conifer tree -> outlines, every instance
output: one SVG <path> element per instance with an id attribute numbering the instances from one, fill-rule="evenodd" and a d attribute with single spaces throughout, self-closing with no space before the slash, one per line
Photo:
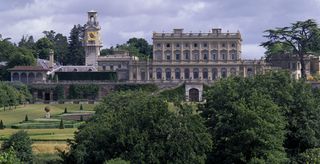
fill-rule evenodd
<path id="1" fill-rule="evenodd" d="M 25 119 L 26 123 L 28 120 L 28 115 L 26 114 Z"/>
<path id="2" fill-rule="evenodd" d="M 4 129 L 5 128 L 2 120 L 0 122 L 0 129 Z"/>
<path id="3" fill-rule="evenodd" d="M 61 117 L 60 126 L 59 124 L 59 129 L 64 129 L 64 125 L 63 120 Z"/>
<path id="4" fill-rule="evenodd" d="M 65 106 L 64 113 L 68 113 L 67 110 L 67 108 Z"/>

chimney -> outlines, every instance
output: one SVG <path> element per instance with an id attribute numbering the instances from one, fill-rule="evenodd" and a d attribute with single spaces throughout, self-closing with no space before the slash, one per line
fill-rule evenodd
<path id="1" fill-rule="evenodd" d="M 50 48 L 49 55 L 49 68 L 53 68 L 54 60 L 54 51 L 51 49 Z"/>

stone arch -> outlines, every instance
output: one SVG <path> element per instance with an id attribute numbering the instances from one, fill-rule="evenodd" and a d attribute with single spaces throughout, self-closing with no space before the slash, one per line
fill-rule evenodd
<path id="1" fill-rule="evenodd" d="M 30 72 L 28 75 L 28 82 L 30 83 L 34 82 L 35 78 L 35 76 L 33 72 Z"/>
<path id="2" fill-rule="evenodd" d="M 12 79 L 14 81 L 19 81 L 19 73 L 15 72 L 14 74 L 13 72 Z"/>
<path id="3" fill-rule="evenodd" d="M 24 83 L 27 83 L 28 79 L 27 81 L 27 75 L 24 71 L 23 73 L 21 73 L 20 77 L 20 81 Z"/>
<path id="4" fill-rule="evenodd" d="M 157 68 L 156 71 L 156 78 L 158 79 L 162 79 L 162 69 L 161 68 Z"/>
<path id="5" fill-rule="evenodd" d="M 189 101 L 198 102 L 199 102 L 199 96 L 200 94 L 198 89 L 196 88 L 191 88 L 189 91 Z"/>

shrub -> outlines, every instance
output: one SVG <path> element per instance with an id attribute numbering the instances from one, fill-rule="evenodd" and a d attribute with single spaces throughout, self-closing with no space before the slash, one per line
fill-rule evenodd
<path id="1" fill-rule="evenodd" d="M 59 129 L 64 129 L 64 124 L 62 119 L 61 117 L 60 126 L 59 124 Z"/>
<path id="2" fill-rule="evenodd" d="M 32 163 L 33 156 L 32 151 L 32 146 L 31 148 L 32 142 L 26 131 L 18 131 L 18 132 L 10 136 L 8 140 L 4 141 L 4 142 L 2 145 L 2 150 L 8 150 L 12 147 L 16 155 L 20 160 L 24 162 L 28 162 Z"/>
<path id="3" fill-rule="evenodd" d="M 83 106 L 84 105 L 80 104 L 80 110 L 83 110 Z"/>
<path id="4" fill-rule="evenodd" d="M 67 113 L 67 108 L 65 106 L 64 113 Z"/>
<path id="5" fill-rule="evenodd" d="M 28 120 L 28 115 L 26 114 L 25 119 L 26 123 Z"/>
<path id="6" fill-rule="evenodd" d="M 5 128 L 2 120 L 0 122 L 0 129 L 4 129 Z"/>

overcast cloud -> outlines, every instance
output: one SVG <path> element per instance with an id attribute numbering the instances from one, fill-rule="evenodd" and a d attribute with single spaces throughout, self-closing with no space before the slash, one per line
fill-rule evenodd
<path id="1" fill-rule="evenodd" d="M 263 36 L 263 31 L 270 28 L 286 26 L 298 20 L 315 19 L 318 23 L 320 20 L 320 0 L 125 0 L 19 0 L 0 0 L 0 32 L 3 36 L 12 38 L 12 41 L 17 42 L 21 39 L 22 35 L 32 35 L 37 39 L 43 36 L 42 31 L 47 30 L 53 30 L 68 36 L 71 28 L 76 24 L 84 24 L 87 20 L 87 11 L 92 9 L 98 11 L 104 47 L 108 47 L 123 43 L 132 37 L 143 37 L 151 43 L 151 37 L 153 32 L 171 32 L 173 28 L 184 28 L 185 32 L 207 32 L 214 27 L 220 27 L 225 32 L 228 30 L 234 32 L 240 31 L 243 39 L 242 50 L 242 58 L 259 58 L 263 55 L 264 49 L 258 45 L 264 40 Z"/>

